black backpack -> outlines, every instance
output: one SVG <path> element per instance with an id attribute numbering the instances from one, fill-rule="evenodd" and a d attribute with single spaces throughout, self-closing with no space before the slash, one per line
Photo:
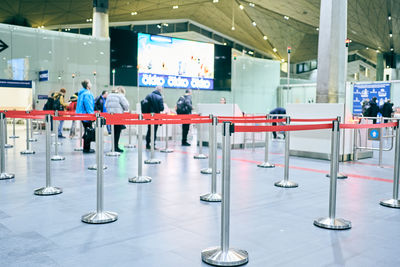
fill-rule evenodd
<path id="1" fill-rule="evenodd" d="M 53 110 L 54 102 L 54 98 L 52 97 L 48 97 L 46 102 L 43 108 L 43 110 Z"/>
<path id="2" fill-rule="evenodd" d="M 151 113 L 150 103 L 147 98 L 147 97 L 141 101 L 141 109 L 142 113 Z"/>
<path id="3" fill-rule="evenodd" d="M 177 104 L 177 108 L 176 110 L 177 114 L 186 114 L 190 113 L 188 111 L 188 107 L 185 101 L 185 98 L 182 96 L 178 99 Z"/>
<path id="4" fill-rule="evenodd" d="M 97 111 L 101 111 L 101 112 L 103 111 L 103 107 L 100 102 L 101 98 L 100 96 L 96 98 L 95 101 L 94 110 Z"/>
<path id="5" fill-rule="evenodd" d="M 54 100 L 53 105 L 53 110 L 63 111 L 64 110 L 63 106 L 62 106 L 60 101 L 61 95 L 57 95 L 54 99 L 53 102 Z"/>

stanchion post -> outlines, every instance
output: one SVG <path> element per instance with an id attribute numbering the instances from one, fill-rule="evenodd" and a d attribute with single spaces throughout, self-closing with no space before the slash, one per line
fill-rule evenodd
<path id="1" fill-rule="evenodd" d="M 270 132 L 265 132 L 265 149 L 264 162 L 257 165 L 258 167 L 265 168 L 273 168 L 276 166 L 273 164 L 269 163 L 269 146 Z M 268 114 L 266 117 L 267 120 L 271 118 L 270 117 Z M 266 125 L 268 125 L 267 122 Z"/>
<path id="2" fill-rule="evenodd" d="M 35 154 L 35 151 L 34 151 L 30 149 L 29 134 L 29 119 L 26 119 L 26 150 L 20 152 L 20 154 L 26 155 L 29 154 Z M 47 128 L 47 125 L 46 126 Z M 47 132 L 47 129 L 46 130 Z"/>
<path id="3" fill-rule="evenodd" d="M 155 128 L 154 124 L 151 124 L 150 127 L 150 144 L 151 148 L 150 155 L 150 159 L 145 160 L 144 163 L 147 164 L 160 164 L 161 162 L 162 161 L 154 158 L 155 142 Z M 153 116 L 154 116 L 153 112 L 152 115 Z"/>
<path id="4" fill-rule="evenodd" d="M 96 211 L 86 214 L 81 217 L 82 222 L 93 224 L 101 224 L 108 223 L 116 221 L 118 217 L 117 213 L 108 211 L 104 211 L 104 184 L 103 169 L 98 167 L 97 172 L 97 206 Z M 104 134 L 103 131 L 103 127 L 105 124 L 105 120 L 99 116 L 97 116 L 96 121 L 96 162 L 97 166 L 104 166 L 104 157 L 103 152 L 104 148 L 103 139 Z"/>
<path id="5" fill-rule="evenodd" d="M 209 264 L 217 266 L 237 266 L 242 265 L 248 262 L 248 252 L 244 250 L 231 248 L 229 247 L 230 235 L 230 166 L 231 160 L 230 156 L 231 148 L 230 136 L 233 131 L 233 126 L 228 122 L 223 122 L 223 139 L 222 143 L 223 148 L 222 165 L 222 192 L 221 215 L 221 246 L 208 248 L 201 252 L 202 260 Z"/>
<path id="6" fill-rule="evenodd" d="M 338 164 L 337 168 L 338 172 L 337 175 L 337 179 L 347 179 L 348 177 L 348 176 L 344 174 L 339 172 L 340 168 L 339 165 L 339 161 L 338 159 Z M 340 139 L 338 143 L 337 143 L 339 151 L 338 154 L 338 158 L 340 155 Z M 339 115 L 336 120 L 340 123 L 341 122 L 341 118 Z M 330 178 L 330 174 L 326 174 L 326 177 Z"/>
<path id="7" fill-rule="evenodd" d="M 137 142 L 138 152 L 138 175 L 134 177 L 129 179 L 128 181 L 132 183 L 147 183 L 152 181 L 151 177 L 142 175 L 142 166 L 143 162 L 142 161 L 143 145 L 142 141 L 143 137 L 143 126 L 139 124 L 138 127 L 138 137 Z M 141 113 L 139 116 L 139 120 L 143 120 L 143 117 Z"/>
<path id="8" fill-rule="evenodd" d="M 4 130 L 5 128 L 4 132 L 5 140 L 5 146 L 3 147 L 8 148 L 13 148 L 13 145 L 9 144 L 8 143 L 8 134 L 7 123 L 7 119 L 4 119 Z"/>
<path id="9" fill-rule="evenodd" d="M 37 142 L 37 139 L 33 137 L 33 119 L 29 119 L 28 122 L 29 122 L 28 126 L 30 130 L 30 132 L 28 129 L 29 137 L 29 142 Z"/>
<path id="10" fill-rule="evenodd" d="M 0 180 L 12 179 L 16 176 L 14 174 L 6 172 L 5 150 L 5 139 L 6 141 L 5 132 L 6 130 L 4 126 L 5 125 L 4 121 L 6 121 L 5 115 L 4 113 L 0 113 L 0 158 L 1 156 L 0 163 L 0 172 L 1 170 L 0 176 Z"/>
<path id="11" fill-rule="evenodd" d="M 383 150 L 383 129 L 385 128 L 381 128 L 380 131 L 379 149 L 379 167 L 382 168 L 383 168 L 382 164 Z"/>
<path id="12" fill-rule="evenodd" d="M 330 178 L 329 206 L 329 217 L 322 217 L 314 221 L 314 225 L 322 228 L 336 230 L 343 230 L 351 228 L 351 222 L 340 218 L 336 218 L 336 201 L 337 183 L 337 179 L 339 156 L 339 147 L 338 143 L 340 143 L 340 123 L 338 119 L 333 122 L 332 134 L 331 139 L 331 155 Z"/>
<path id="13" fill-rule="evenodd" d="M 50 158 L 51 154 L 51 123 L 52 119 L 51 115 L 46 115 L 46 186 L 35 190 L 34 193 L 36 195 L 45 196 L 50 195 L 54 195 L 62 193 L 62 189 L 57 187 L 53 187 L 52 185 L 51 174 L 51 162 Z"/>
<path id="14" fill-rule="evenodd" d="M 165 135 L 165 148 L 161 149 L 160 152 L 166 153 L 170 153 L 174 152 L 174 150 L 169 148 L 168 147 L 168 141 L 169 137 L 168 132 L 169 125 L 167 124 L 165 124 L 165 128 L 166 126 L 165 130 L 166 134 Z"/>
<path id="15" fill-rule="evenodd" d="M 12 134 L 13 135 L 8 137 L 10 138 L 14 138 L 12 139 L 16 138 L 19 138 L 19 136 L 16 136 L 16 120 L 14 117 L 12 121 L 13 123 Z"/>
<path id="16" fill-rule="evenodd" d="M 81 120 L 80 122 L 79 133 L 80 139 L 80 143 L 79 141 L 80 147 L 74 149 L 74 151 L 83 151 L 83 126 Z"/>
<path id="17" fill-rule="evenodd" d="M 353 150 L 353 161 L 357 161 L 358 160 L 357 149 L 357 144 L 358 134 L 358 130 L 356 127 L 354 130 Z"/>
<path id="18" fill-rule="evenodd" d="M 216 139 L 217 134 L 216 129 L 217 121 L 217 117 L 213 117 L 212 122 L 213 125 L 212 130 L 213 142 L 212 147 L 210 152 L 212 156 L 213 159 L 211 168 L 212 172 L 211 187 L 211 192 L 200 196 L 200 200 L 208 202 L 220 202 L 221 200 L 221 195 L 216 192 L 217 190 L 217 148 L 216 150 L 217 142 L 217 137 Z"/>
<path id="19" fill-rule="evenodd" d="M 128 125 L 128 144 L 123 147 L 128 148 L 132 148 L 136 147 L 132 144 L 132 140 L 131 127 L 132 129 L 131 125 Z"/>
<path id="20" fill-rule="evenodd" d="M 197 125 L 197 138 L 199 143 L 199 147 L 198 154 L 194 155 L 194 159 L 207 159 L 208 157 L 207 155 L 203 154 L 203 147 L 202 130 L 202 124 L 200 123 L 198 124 Z"/>
<path id="21" fill-rule="evenodd" d="M 205 168 L 201 169 L 201 173 L 204 174 L 212 174 L 213 172 L 212 167 L 214 160 L 214 151 L 213 153 L 214 147 L 216 150 L 217 142 L 216 136 L 217 130 L 216 132 L 217 122 L 217 117 L 212 116 L 214 115 L 209 115 L 209 116 L 213 123 L 209 124 L 209 140 L 208 144 L 209 150 L 209 157 L 208 168 Z M 219 174 L 220 172 L 220 170 L 216 170 L 216 173 Z"/>
<path id="22" fill-rule="evenodd" d="M 97 170 L 97 159 L 98 155 L 96 152 L 96 162 L 95 164 L 88 167 L 88 170 Z M 99 113 L 95 113 L 96 115 L 96 121 L 100 116 L 100 114 Z M 108 168 L 107 166 L 103 164 L 103 170 L 107 169 Z M 96 141 L 97 139 L 97 131 L 96 133 Z M 96 143 L 96 150 L 97 148 L 97 141 Z M 102 132 L 102 135 L 104 135 L 104 132 Z M 97 121 L 96 122 L 97 124 Z"/>
<path id="23" fill-rule="evenodd" d="M 55 148 L 55 153 L 51 158 L 52 161 L 60 161 L 65 160 L 65 157 L 58 154 L 58 143 L 59 145 L 58 139 L 58 134 L 56 134 L 55 137 L 55 141 L 54 146 L 55 144 L 54 150 Z M 57 129 L 58 129 L 59 123 L 59 121 L 57 120 L 53 120 L 54 128 Z M 58 117 L 58 111 L 55 111 L 55 117 Z"/>
<path id="24" fill-rule="evenodd" d="M 106 156 L 108 156 L 115 157 L 120 156 L 121 153 L 115 151 L 115 125 L 112 125 L 111 140 L 111 151 L 107 153 L 106 152 Z"/>
<path id="25" fill-rule="evenodd" d="M 380 203 L 382 206 L 394 208 L 400 208 L 399 191 L 399 184 L 400 168 L 399 164 L 400 158 L 400 120 L 397 120 L 397 125 L 395 128 L 395 150 L 394 167 L 393 188 L 393 195 L 392 199 L 386 200 L 381 201 Z"/>
<path id="26" fill-rule="evenodd" d="M 278 187 L 289 188 L 293 188 L 298 187 L 298 184 L 289 180 L 289 166 L 290 146 L 290 131 L 288 131 L 286 132 L 285 143 L 285 158 L 284 175 L 284 179 L 280 181 L 275 183 L 274 185 Z M 290 123 L 290 117 L 286 117 L 286 125 L 289 125 Z"/>

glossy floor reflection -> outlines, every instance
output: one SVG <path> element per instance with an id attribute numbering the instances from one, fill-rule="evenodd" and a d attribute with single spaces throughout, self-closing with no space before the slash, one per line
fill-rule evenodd
<path id="1" fill-rule="evenodd" d="M 127 179 L 137 174 L 137 149 L 127 149 L 119 158 L 105 157 L 105 209 L 119 213 L 119 218 L 115 223 L 100 225 L 90 225 L 81 222 L 80 217 L 96 208 L 96 172 L 86 168 L 95 163 L 95 154 L 86 155 L 72 150 L 78 146 L 79 139 L 63 139 L 59 151 L 67 160 L 51 163 L 53 185 L 63 188 L 63 193 L 55 196 L 34 196 L 33 190 L 45 185 L 45 150 L 44 136 L 38 135 L 39 142 L 33 144 L 36 155 L 19 155 L 25 147 L 24 128 L 17 130 L 21 138 L 8 141 L 15 147 L 7 150 L 7 171 L 15 174 L 15 180 L 0 181 L 0 266 L 133 266 L 146 267 L 209 266 L 201 261 L 200 250 L 220 244 L 220 203 L 201 203 L 198 196 L 209 191 L 211 176 L 200 174 L 200 169 L 208 166 L 208 160 L 194 160 L 195 146 L 184 148 L 171 143 L 176 152 L 168 154 L 156 152 L 156 157 L 163 162 L 159 165 L 143 165 L 143 174 L 152 177 L 153 181 L 147 184 L 129 184 Z M 374 158 L 353 163 L 340 164 L 341 172 L 348 174 L 350 179 L 338 180 L 337 216 L 352 221 L 353 229 L 345 231 L 331 231 L 313 226 L 313 219 L 328 215 L 328 201 L 329 179 L 324 176 L 329 171 L 329 162 L 291 157 L 290 179 L 298 183 L 300 187 L 291 189 L 277 188 L 272 183 L 283 179 L 283 141 L 272 141 L 270 161 L 279 167 L 272 169 L 263 169 L 255 166 L 263 160 L 264 153 L 262 148 L 232 151 L 231 246 L 249 251 L 249 261 L 246 266 L 399 266 L 398 247 L 400 235 L 400 210 L 381 207 L 378 201 L 392 197 L 393 152 L 384 153 L 384 168 L 377 167 L 378 153 Z M 109 137 L 105 137 L 105 152 L 109 151 Z M 148 158 L 150 152 L 144 152 L 143 160 Z M 125 135 L 120 143 L 124 144 L 128 141 Z"/>

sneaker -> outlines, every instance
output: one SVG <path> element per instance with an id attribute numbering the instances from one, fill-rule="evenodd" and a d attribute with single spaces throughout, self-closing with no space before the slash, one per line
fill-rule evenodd
<path id="1" fill-rule="evenodd" d="M 122 153 L 125 151 L 123 150 L 118 147 L 118 148 L 115 149 L 116 152 Z"/>
<path id="2" fill-rule="evenodd" d="M 58 138 L 65 139 L 63 138 L 67 138 L 66 137 L 62 135 L 58 135 Z"/>
<path id="3" fill-rule="evenodd" d="M 191 146 L 191 144 L 187 142 L 182 142 L 182 146 Z"/>
<path id="4" fill-rule="evenodd" d="M 83 153 L 95 153 L 95 150 L 93 149 L 89 149 L 91 150 L 83 150 Z"/>

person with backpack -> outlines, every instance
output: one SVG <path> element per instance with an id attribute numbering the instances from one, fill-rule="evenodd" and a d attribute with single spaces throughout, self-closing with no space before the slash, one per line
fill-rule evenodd
<path id="1" fill-rule="evenodd" d="M 69 101 L 70 103 L 67 108 L 67 111 L 71 112 L 75 112 L 76 110 L 78 96 L 78 92 L 75 93 L 75 94 L 70 97 Z M 69 138 L 73 138 L 75 136 L 76 122 L 75 120 L 72 120 L 72 122 L 70 130 Z"/>
<path id="2" fill-rule="evenodd" d="M 178 99 L 176 106 L 176 111 L 178 115 L 183 114 L 191 114 L 193 109 L 192 104 L 192 100 L 191 98 L 192 92 L 190 89 L 186 89 L 185 94 Z M 190 125 L 191 124 L 182 124 L 182 146 L 190 146 L 191 144 L 187 142 L 187 136 L 189 131 Z"/>
<path id="3" fill-rule="evenodd" d="M 145 99 L 141 101 L 142 114 L 143 113 L 160 113 L 165 110 L 164 109 L 164 104 L 162 94 L 162 88 L 161 86 L 157 86 L 155 90 L 151 93 L 146 96 Z M 146 136 L 146 149 L 150 149 L 150 134 L 151 128 L 149 124 Z M 154 125 L 154 142 L 155 142 L 157 134 L 158 125 Z"/>
<path id="4" fill-rule="evenodd" d="M 382 117 L 387 118 L 391 118 L 394 111 L 393 110 L 393 104 L 389 98 L 382 106 L 380 110 Z M 386 123 L 390 120 L 384 119 L 384 123 Z"/>
<path id="5" fill-rule="evenodd" d="M 94 114 L 94 97 L 90 90 L 92 86 L 90 80 L 85 80 L 81 83 L 83 88 L 79 91 L 78 96 L 76 111 L 76 113 L 81 114 Z M 85 132 L 83 136 L 84 143 L 83 148 L 83 153 L 92 153 L 96 152 L 92 149 L 90 149 L 90 145 L 92 141 L 95 141 L 94 136 L 95 136 L 91 121 L 82 121 Z"/>
<path id="6" fill-rule="evenodd" d="M 129 103 L 126 98 L 125 95 L 125 89 L 122 87 L 118 87 L 109 94 L 105 103 L 108 113 L 116 114 L 123 113 L 129 110 Z M 127 127 L 124 125 L 114 125 L 114 137 L 115 151 L 121 153 L 125 150 L 120 149 L 119 146 L 119 142 L 121 131 Z"/>
<path id="7" fill-rule="evenodd" d="M 367 117 L 377 117 L 377 116 L 379 112 L 379 108 L 377 104 L 377 98 L 375 97 L 373 97 L 369 103 L 369 108 L 367 110 Z M 373 119 L 373 124 L 376 124 L 376 119 Z"/>
<path id="8" fill-rule="evenodd" d="M 60 91 L 54 94 L 53 99 L 54 99 L 53 110 L 62 111 L 63 111 L 68 107 L 69 103 L 64 102 L 64 98 L 66 93 L 66 89 L 65 88 L 61 88 Z M 65 138 L 62 134 L 62 132 L 64 121 L 60 120 L 62 121 L 59 121 L 58 134 L 58 138 Z"/>

